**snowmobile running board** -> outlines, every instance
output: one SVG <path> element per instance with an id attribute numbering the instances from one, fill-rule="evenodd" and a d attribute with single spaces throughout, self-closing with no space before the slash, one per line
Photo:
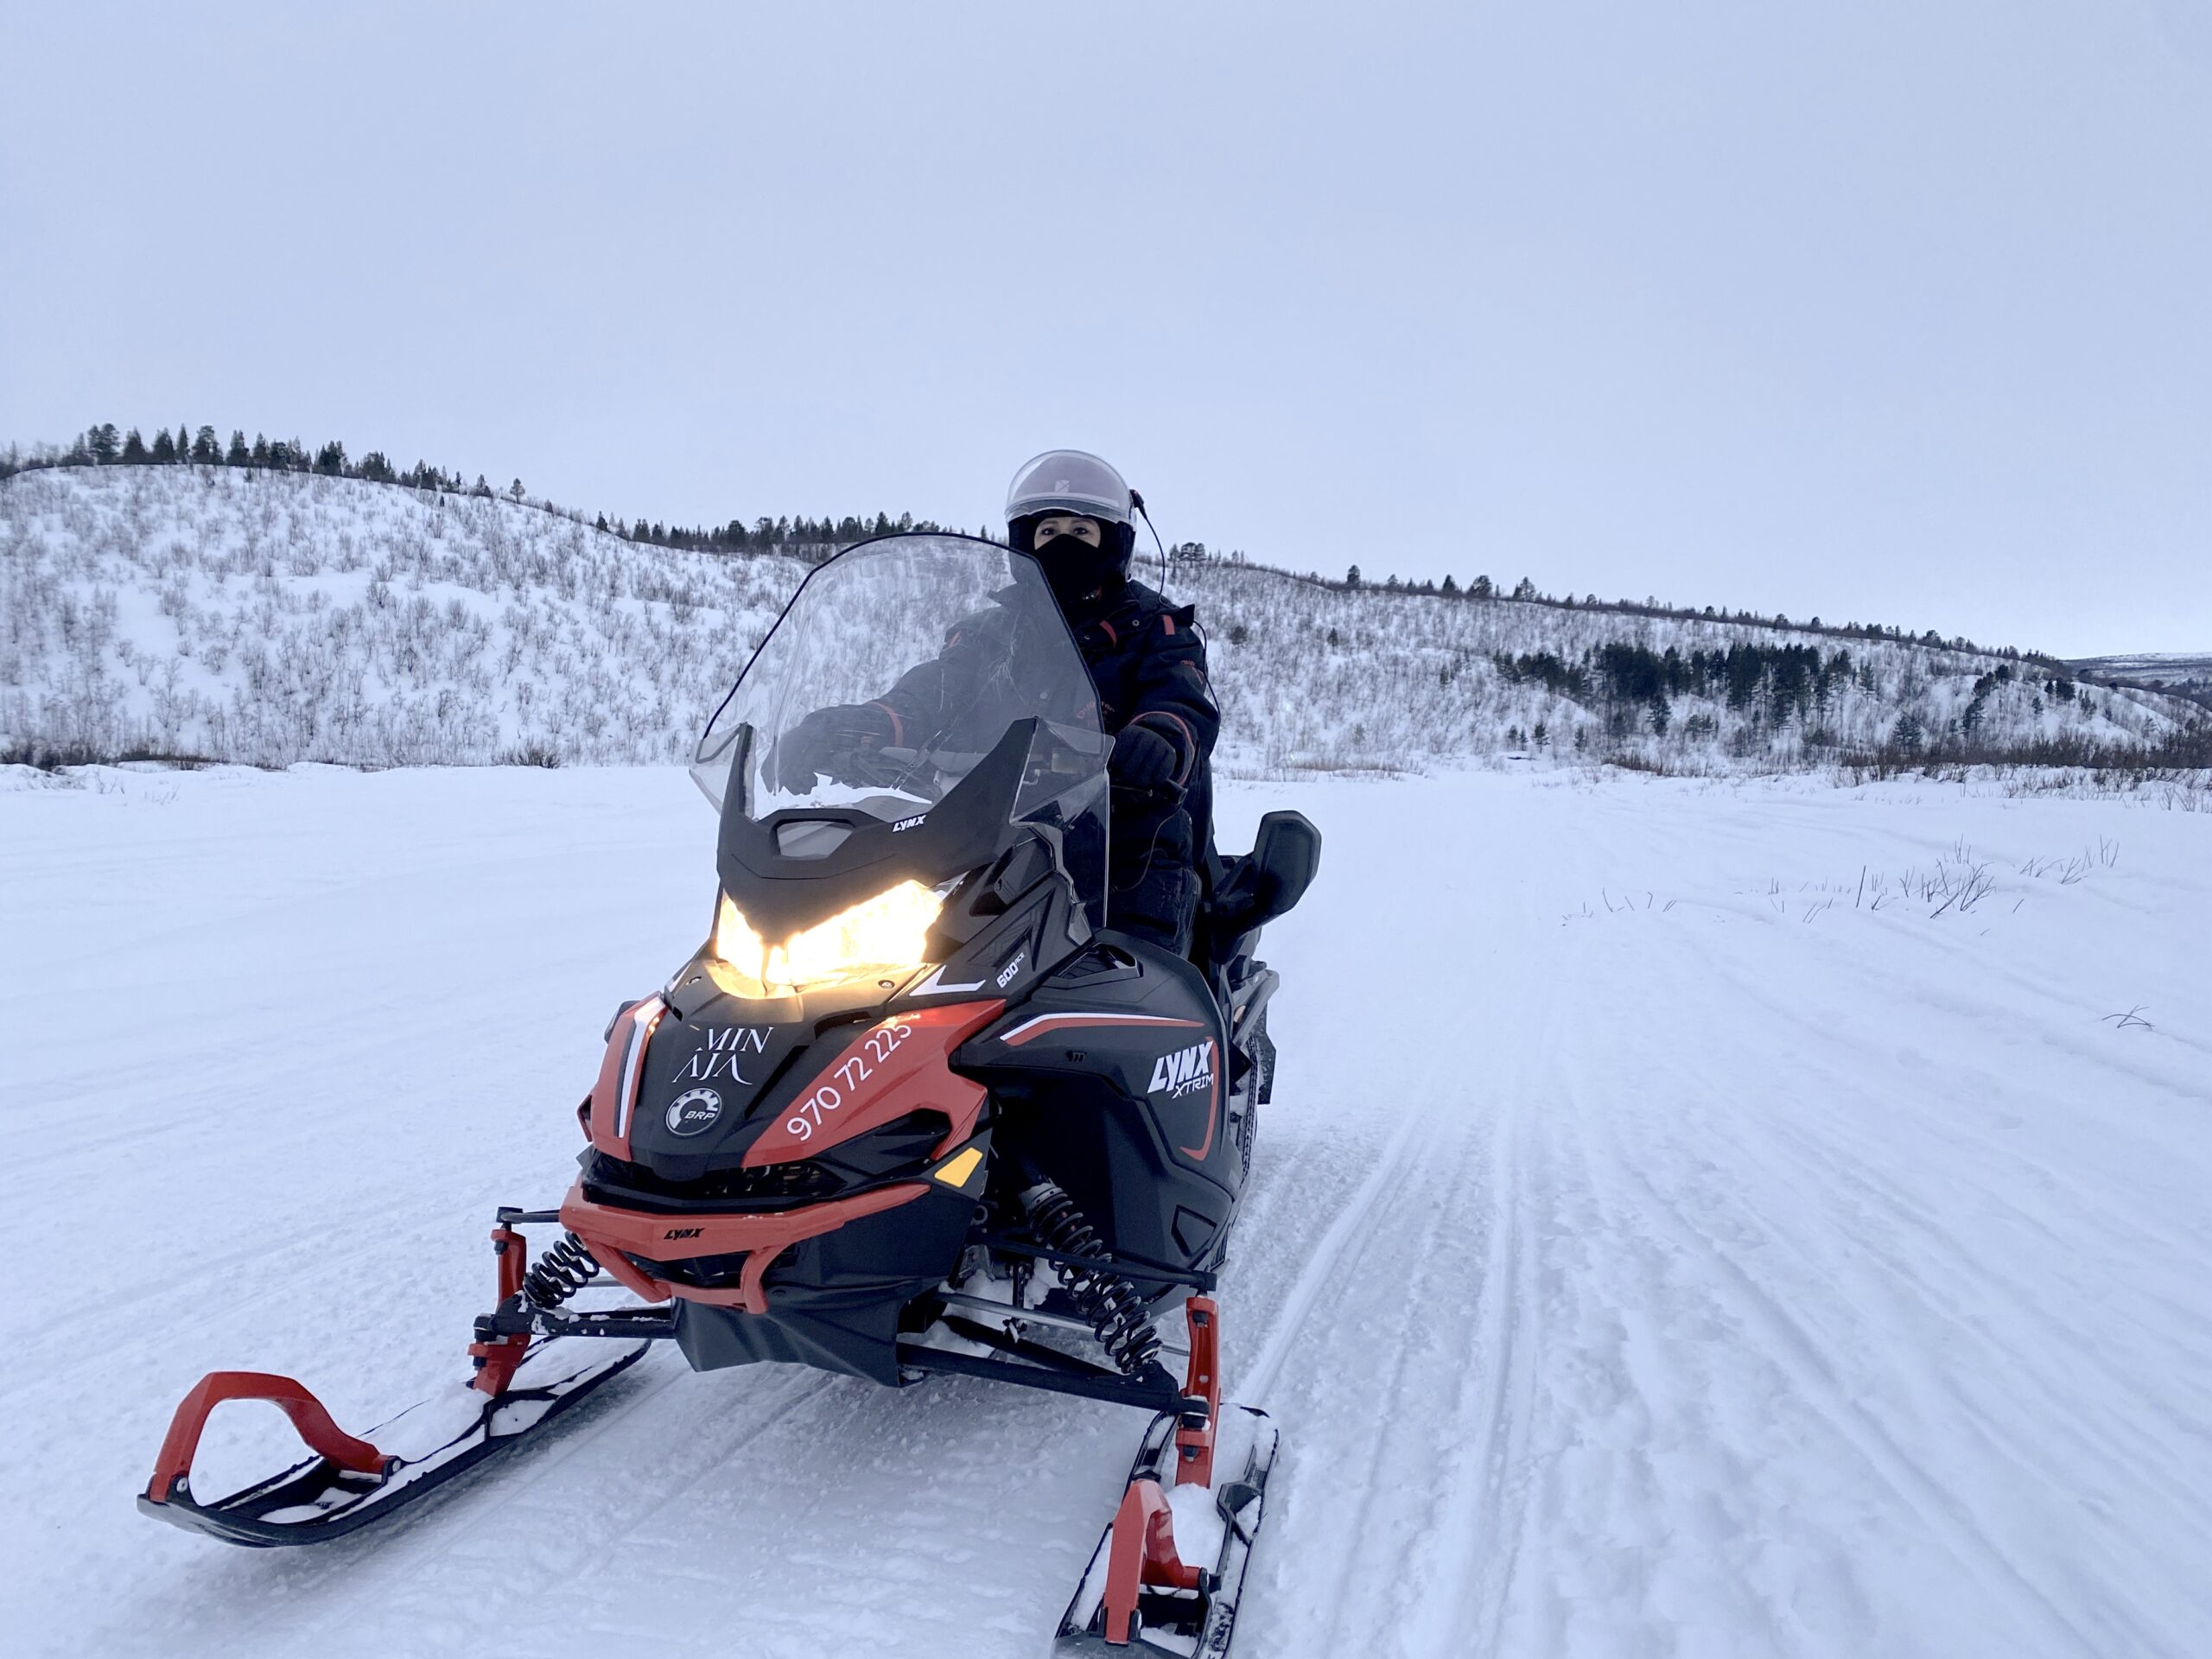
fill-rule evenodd
<path id="1" fill-rule="evenodd" d="M 502 1393 L 491 1396 L 458 1382 L 448 1395 L 416 1405 L 361 1440 L 341 1432 L 314 1395 L 292 1379 L 254 1372 L 213 1372 L 189 1393 L 175 1414 L 148 1489 L 136 1502 L 143 1514 L 238 1545 L 264 1547 L 322 1542 L 379 1520 L 537 1432 L 566 1409 L 636 1362 L 651 1344 L 644 1340 L 619 1345 L 600 1339 L 551 1338 L 531 1347 Z M 191 1464 L 207 1418 L 217 1405 L 231 1400 L 264 1400 L 283 1409 L 315 1456 L 228 1497 L 202 1503 L 191 1494 Z"/>

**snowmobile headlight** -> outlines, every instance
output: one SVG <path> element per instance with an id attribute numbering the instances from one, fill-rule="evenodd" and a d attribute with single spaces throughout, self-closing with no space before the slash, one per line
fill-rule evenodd
<path id="1" fill-rule="evenodd" d="M 711 950 L 737 982 L 728 988 L 758 995 L 774 995 L 867 976 L 905 975 L 927 961 L 925 938 L 943 906 L 940 895 L 911 879 L 774 945 L 766 942 L 725 893 L 720 899 Z"/>

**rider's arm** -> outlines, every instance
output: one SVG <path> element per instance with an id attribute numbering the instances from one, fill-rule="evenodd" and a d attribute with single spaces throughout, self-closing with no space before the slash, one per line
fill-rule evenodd
<path id="1" fill-rule="evenodd" d="M 1136 704 L 1127 724 L 1142 724 L 1165 738 L 1176 747 L 1178 762 L 1174 782 L 1187 785 L 1201 758 L 1211 754 L 1218 734 L 1219 718 L 1207 674 L 1204 639 L 1195 624 L 1192 607 L 1162 613 L 1145 626 L 1136 673 Z"/>
<path id="2" fill-rule="evenodd" d="M 972 620 L 952 629 L 940 654 L 908 670 L 889 690 L 864 707 L 882 712 L 892 729 L 885 742 L 894 747 L 925 747 L 940 739 L 956 715 L 973 702 L 976 677 L 982 671 L 988 655 L 982 630 Z"/>

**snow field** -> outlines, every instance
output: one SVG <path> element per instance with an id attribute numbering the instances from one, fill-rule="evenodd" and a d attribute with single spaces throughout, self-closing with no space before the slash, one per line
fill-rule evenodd
<path id="1" fill-rule="evenodd" d="M 1224 845 L 1277 804 L 1306 810 L 1327 837 L 1322 878 L 1266 950 L 1286 979 L 1270 1019 L 1283 1058 L 1223 1294 L 1230 1392 L 1274 1412 L 1285 1438 L 1238 1643 L 1248 1655 L 2194 1655 L 2212 1649 L 2212 987 L 2206 817 L 2098 800 L 1980 798 L 1931 786 L 1825 787 L 1477 774 L 1385 785 L 1319 780 L 1224 791 Z M 15 1236 L 47 1242 L 0 1312 L 0 1474 L 9 1492 L 0 1618 L 29 1654 L 630 1654 L 1039 1653 L 1109 1512 L 1142 1421 L 1108 1408 L 943 1382 L 899 1393 L 784 1367 L 696 1376 L 657 1353 L 550 1437 L 378 1534 L 304 1552 L 237 1552 L 143 1522 L 130 1509 L 176 1397 L 208 1368 L 293 1373 L 362 1428 L 464 1373 L 467 1325 L 490 1287 L 492 1208 L 559 1194 L 607 1014 L 664 975 L 703 931 L 712 890 L 711 819 L 677 771 L 349 772 L 87 772 L 73 789 L 16 771 L 0 791 L 0 1123 L 15 1149 Z M 207 1450 L 241 1471 L 282 1420 L 232 1407 Z"/>

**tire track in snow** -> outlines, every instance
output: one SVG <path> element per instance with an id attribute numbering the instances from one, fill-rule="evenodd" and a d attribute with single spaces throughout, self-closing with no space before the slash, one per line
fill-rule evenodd
<path id="1" fill-rule="evenodd" d="M 1224 1389 L 1224 1398 L 1262 1408 L 1278 1379 L 1292 1347 L 1322 1294 L 1336 1278 L 1355 1240 L 1364 1237 L 1375 1210 L 1386 1192 L 1402 1184 L 1425 1115 L 1410 1112 L 1402 1118 L 1364 1180 L 1319 1239 L 1285 1296 L 1260 1351 L 1232 1389 Z"/>
<path id="2" fill-rule="evenodd" d="M 1428 1544 L 1427 1580 L 1439 1592 L 1404 1649 L 1410 1654 L 1491 1655 L 1502 1651 L 1509 1594 L 1524 1540 L 1525 1516 L 1510 1511 L 1526 1477 L 1522 1465 L 1534 1414 L 1541 1309 L 1535 1281 L 1535 1242 L 1529 1235 L 1524 1146 L 1528 1096 L 1527 1081 L 1516 1074 L 1499 1095 L 1487 1148 L 1488 1228 L 1472 1341 L 1451 1421 L 1470 1432 L 1466 1453 L 1443 1470 Z M 1545 997 L 1535 1050 L 1550 1052 L 1559 1020 L 1559 999 Z"/>
<path id="3" fill-rule="evenodd" d="M 1703 1257 L 1714 1273 L 1711 1283 L 1726 1289 L 1737 1311 L 1767 1338 L 1759 1351 L 1789 1376 L 1805 1403 L 1817 1412 L 1943 1540 L 1961 1562 L 1986 1582 L 2000 1585 L 2034 1607 L 2048 1628 L 2064 1633 L 2070 1647 L 2085 1659 L 2102 1659 L 2108 1653 L 2011 1557 L 1962 1502 L 1910 1456 L 1874 1416 L 1845 1394 L 1816 1338 L 1639 1168 L 1621 1164 L 1649 1201 L 1649 1212 L 1672 1219 L 1675 1241 Z"/>
<path id="4" fill-rule="evenodd" d="M 1298 1400 L 1285 1402 L 1285 1530 L 1251 1622 L 1270 1652 L 1479 1656 L 1498 1650 L 1524 1523 L 1516 1506 L 1526 1484 L 1522 1449 L 1535 1393 L 1536 1302 L 1519 1155 L 1531 1098 L 1526 1053 L 1548 1052 L 1559 1020 L 1555 976 L 1510 970 L 1497 984 L 1483 1027 L 1526 1034 L 1494 1046 L 1502 1063 L 1488 1076 L 1466 1067 L 1459 1043 L 1439 1043 L 1421 1074 L 1389 1081 L 1403 1108 L 1383 1154 L 1316 1243 L 1249 1377 L 1277 1392 L 1298 1377 Z M 1376 1306 L 1400 1310 L 1387 1331 L 1370 1316 Z M 1302 1339 L 1316 1351 L 1302 1366 L 1292 1355 Z M 1306 1513 L 1323 1482 L 1320 1514 Z"/>
<path id="5" fill-rule="evenodd" d="M 1458 1325 L 1438 1319 L 1440 1309 L 1466 1306 L 1464 1298 L 1425 1296 L 1420 1268 L 1452 1256 L 1439 1250 L 1440 1240 L 1468 1222 L 1432 1190 L 1425 1205 L 1409 1201 L 1394 1217 L 1428 1216 L 1410 1250 L 1397 1232 L 1372 1231 L 1365 1242 L 1402 1291 L 1389 1341 L 1376 1344 L 1374 1351 L 1387 1357 L 1387 1375 L 1359 1379 L 1371 1411 L 1357 1437 L 1321 1441 L 1352 1502 L 1332 1519 L 1340 1541 L 1333 1563 L 1332 1589 L 1318 1612 L 1325 1621 L 1322 1652 L 1356 1651 L 1375 1616 L 1368 1590 L 1379 1577 L 1388 1582 L 1391 1541 L 1408 1529 L 1403 1513 L 1414 1484 L 1397 1478 L 1407 1459 L 1398 1447 L 1407 1430 L 1421 1422 L 1437 1367 L 1464 1350 Z M 1470 1136 L 1452 1170 L 1462 1175 L 1479 1152 Z M 1463 1184 L 1458 1180 L 1435 1181 L 1433 1177 L 1423 1184 L 1448 1196 Z M 1353 1268 L 1370 1259 L 1370 1249 L 1351 1251 L 1346 1263 Z M 1356 1450 L 1365 1455 L 1356 1465 L 1349 1454 Z M 1355 1466 L 1367 1478 L 1353 1478 Z"/>

